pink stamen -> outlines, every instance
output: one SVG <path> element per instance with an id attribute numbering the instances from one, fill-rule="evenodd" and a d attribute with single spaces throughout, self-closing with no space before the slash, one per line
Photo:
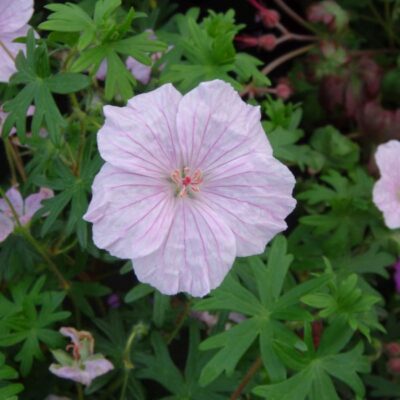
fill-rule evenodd
<path id="1" fill-rule="evenodd" d="M 195 170 L 192 175 L 189 167 L 184 167 L 182 175 L 182 170 L 178 169 L 174 170 L 171 174 L 171 180 L 176 184 L 178 191 L 178 197 L 185 197 L 188 193 L 193 192 L 199 192 L 200 188 L 199 186 L 203 181 L 202 173 L 199 169 Z"/>

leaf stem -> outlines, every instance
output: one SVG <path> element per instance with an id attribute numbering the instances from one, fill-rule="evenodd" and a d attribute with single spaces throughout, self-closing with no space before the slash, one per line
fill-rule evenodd
<path id="1" fill-rule="evenodd" d="M 130 357 L 130 354 L 133 343 L 138 331 L 136 326 L 134 326 L 130 335 L 126 343 L 123 355 L 124 373 L 121 392 L 119 400 L 126 400 L 126 394 L 129 377 L 130 372 L 134 367 Z"/>
<path id="2" fill-rule="evenodd" d="M 230 400 L 238 400 L 241 394 L 245 388 L 252 378 L 262 365 L 262 362 L 261 357 L 258 357 L 250 367 L 246 374 L 235 391 L 231 394 Z"/>
<path id="3" fill-rule="evenodd" d="M 21 157 L 17 149 L 15 149 L 14 144 L 10 141 L 9 137 L 6 141 L 6 143 L 9 142 L 9 147 L 10 153 L 15 163 L 16 168 L 23 182 L 27 182 L 27 177 Z"/>

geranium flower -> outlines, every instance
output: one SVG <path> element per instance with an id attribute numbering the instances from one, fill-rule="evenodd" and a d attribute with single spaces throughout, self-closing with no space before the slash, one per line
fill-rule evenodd
<path id="1" fill-rule="evenodd" d="M 14 187 L 6 191 L 6 196 L 9 202 L 9 203 L 4 199 L 0 199 L 0 242 L 4 241 L 14 230 L 17 224 L 13 210 L 17 214 L 19 223 L 24 226 L 30 223 L 33 216 L 42 206 L 42 201 L 49 198 L 53 197 L 53 190 L 46 188 L 41 188 L 38 192 L 27 197 L 24 201 L 18 189 Z M 12 209 L 9 204 L 10 202 L 12 206 Z"/>
<path id="2" fill-rule="evenodd" d="M 106 122 L 97 135 L 101 157 L 107 161 L 93 182 L 93 197 L 84 218 L 93 223 L 93 238 L 96 245 L 117 257 L 131 259 L 139 280 L 151 284 L 165 294 L 174 294 L 182 291 L 201 297 L 220 284 L 231 267 L 236 256 L 247 256 L 263 252 L 268 241 L 287 227 L 284 219 L 294 209 L 295 201 L 291 195 L 295 181 L 289 169 L 273 157 L 272 150 L 260 122 L 260 108 L 245 104 L 229 84 L 219 80 L 203 83 L 183 97 L 170 83 L 151 92 L 135 96 L 126 107 L 105 106 Z"/>
<path id="3" fill-rule="evenodd" d="M 114 369 L 114 365 L 100 354 L 94 354 L 94 339 L 90 332 L 82 331 L 78 331 L 71 327 L 63 327 L 59 330 L 61 334 L 71 339 L 72 344 L 68 345 L 67 350 L 72 350 L 72 355 L 62 350 L 57 350 L 51 351 L 59 364 L 51 364 L 49 371 L 59 377 L 75 381 L 83 384 L 89 386 L 95 378 L 104 374 Z"/>
<path id="4" fill-rule="evenodd" d="M 373 201 L 379 210 L 383 213 L 385 224 L 392 229 L 400 228 L 400 142 L 396 140 L 392 140 L 379 146 L 375 155 L 375 159 L 379 169 L 381 177 L 376 183 L 373 189 Z"/>
<path id="5" fill-rule="evenodd" d="M 132 57 L 128 57 L 125 63 L 127 69 L 131 72 L 135 79 L 145 85 L 150 81 L 151 75 L 152 67 L 141 63 Z M 105 80 L 107 73 L 107 61 L 103 60 L 96 74 L 96 78 L 100 80 Z"/>
<path id="6" fill-rule="evenodd" d="M 16 71 L 15 62 L 15 58 L 19 51 L 25 49 L 25 44 L 17 43 L 13 42 L 15 38 L 26 36 L 29 29 L 28 23 L 33 13 L 33 0 L 0 0 L 0 82 L 7 82 L 12 74 Z"/>

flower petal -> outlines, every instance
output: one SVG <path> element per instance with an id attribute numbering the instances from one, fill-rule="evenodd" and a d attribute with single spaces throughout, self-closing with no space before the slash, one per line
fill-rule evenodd
<path id="1" fill-rule="evenodd" d="M 195 170 L 199 168 L 204 172 L 209 166 L 229 160 L 239 156 L 246 152 L 259 146 L 263 146 L 263 151 L 272 155 L 272 150 L 264 134 L 259 134 L 259 127 L 254 128 L 254 121 L 260 122 L 260 114 L 259 107 L 255 107 L 245 104 L 236 91 L 227 83 L 220 80 L 203 83 L 184 96 L 179 105 L 177 120 L 177 127 L 183 155 L 183 164 Z"/>
<path id="2" fill-rule="evenodd" d="M 168 235 L 162 246 L 155 252 L 145 257 L 133 259 L 133 266 L 138 279 L 143 282 L 149 283 L 165 294 L 175 294 L 179 292 L 186 292 L 198 297 L 204 296 L 221 283 L 231 267 L 235 258 L 236 252 L 235 238 L 232 232 L 222 219 L 208 207 L 195 199 L 179 199 L 177 205 L 177 210 Z"/>
<path id="3" fill-rule="evenodd" d="M 105 124 L 98 133 L 98 145 L 102 158 L 114 166 L 124 170 L 143 174 L 149 176 L 162 176 L 167 177 L 176 168 L 179 156 L 178 149 L 178 144 L 175 123 L 175 118 L 181 95 L 172 85 L 167 84 L 149 93 L 137 95 L 129 101 L 127 107 L 105 106 L 104 111 L 106 118 Z"/>
<path id="4" fill-rule="evenodd" d="M 90 360 L 85 361 L 84 363 L 85 367 L 85 371 L 89 375 L 91 380 L 93 380 L 97 377 L 105 374 L 110 371 L 114 369 L 114 367 L 112 363 L 106 359 L 97 355 L 98 358 Z"/>
<path id="5" fill-rule="evenodd" d="M 267 243 L 277 234 L 287 228 L 285 219 L 293 210 L 296 203 L 292 195 L 293 188 L 295 183 L 294 177 L 285 166 L 271 156 L 265 156 L 260 153 L 254 153 L 243 158 L 239 161 L 232 162 L 220 171 L 214 173 L 213 177 L 203 185 L 201 191 L 203 200 L 219 215 L 223 218 L 235 235 L 237 244 L 237 256 L 247 256 L 263 252 Z"/>
<path id="6" fill-rule="evenodd" d="M 11 76 L 17 71 L 14 60 L 16 57 L 19 51 L 25 52 L 26 45 L 22 43 L 15 43 L 13 42 L 15 38 L 26 36 L 29 26 L 25 24 L 22 28 L 15 32 L 10 33 L 0 34 L 0 39 L 4 46 L 6 47 L 7 51 L 0 45 L 0 82 L 8 82 Z"/>
<path id="7" fill-rule="evenodd" d="M 400 141 L 395 140 L 391 140 L 387 142 L 378 146 L 378 148 L 375 154 L 375 159 L 380 171 L 381 176 L 391 177 L 392 178 L 400 183 Z"/>
<path id="8" fill-rule="evenodd" d="M 61 378 L 68 379 L 82 384 L 88 386 L 92 383 L 92 378 L 88 372 L 79 368 L 79 366 L 73 367 L 66 366 L 62 366 L 58 364 L 51 364 L 49 368 L 50 372 L 57 376 Z"/>
<path id="9" fill-rule="evenodd" d="M 33 216 L 42 206 L 42 201 L 50 198 L 54 196 L 54 192 L 48 188 L 41 188 L 38 193 L 33 194 L 27 197 L 25 201 L 24 219 L 24 223 L 29 222 Z"/>
<path id="10" fill-rule="evenodd" d="M 14 229 L 14 224 L 12 220 L 6 216 L 4 214 L 0 213 L 0 242 L 4 241 L 13 231 Z"/>
<path id="11" fill-rule="evenodd" d="M 126 65 L 127 67 L 131 72 L 135 79 L 145 85 L 150 81 L 152 68 L 149 66 L 141 63 L 132 57 L 128 57 L 126 61 Z"/>
<path id="12" fill-rule="evenodd" d="M 19 191 L 19 190 L 14 187 L 11 187 L 5 194 L 9 202 L 10 202 L 18 216 L 21 216 L 23 212 L 24 202 L 23 204 L 23 199 Z M 8 202 L 4 199 L 0 199 L 0 210 L 4 212 L 7 216 L 13 217 L 13 214 L 9 206 Z"/>
<path id="13" fill-rule="evenodd" d="M 386 226 L 391 229 L 395 229 L 400 228 L 400 180 L 394 180 L 389 177 L 385 176 L 378 180 L 375 184 L 373 190 L 373 201 L 379 210 L 383 213 L 384 219 Z"/>
<path id="14" fill-rule="evenodd" d="M 378 166 L 380 171 L 381 177 L 376 183 L 373 189 L 373 201 L 379 210 L 383 213 L 384 217 L 385 223 L 389 228 L 394 229 L 400 228 L 400 145 L 400 141 L 392 140 L 388 142 L 380 145 L 379 144 L 375 157 Z"/>
<path id="15" fill-rule="evenodd" d="M 3 0 L 0 3 L 0 40 L 3 40 L 3 33 L 9 33 L 14 32 L 18 30 L 28 23 L 33 13 L 34 9 L 34 0 L 13 0 L 9 1 Z"/>
<path id="16" fill-rule="evenodd" d="M 109 251 L 112 255 L 122 258 L 129 258 L 142 257 L 157 250 L 164 241 L 171 224 L 175 205 L 172 190 L 168 181 L 127 172 L 106 163 L 96 177 L 93 186 L 93 197 L 84 219 L 93 223 L 93 240 L 98 247 Z"/>

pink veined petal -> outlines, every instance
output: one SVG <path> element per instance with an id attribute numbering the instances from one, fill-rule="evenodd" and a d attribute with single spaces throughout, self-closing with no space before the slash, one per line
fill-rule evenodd
<path id="1" fill-rule="evenodd" d="M 16 213 L 20 216 L 23 214 L 23 210 L 24 204 L 23 199 L 18 189 L 12 187 L 5 194 L 8 200 L 12 205 Z M 13 214 L 9 206 L 7 201 L 4 199 L 0 199 L 0 210 L 7 214 L 8 216 L 13 217 Z"/>
<path id="2" fill-rule="evenodd" d="M 27 24 L 17 31 L 9 33 L 1 34 L 0 32 L 0 39 L 8 51 L 7 51 L 0 45 L 0 82 L 8 82 L 11 76 L 16 72 L 15 59 L 19 51 L 25 52 L 26 46 L 22 43 L 14 43 L 13 40 L 19 37 L 26 36 L 27 32 L 30 27 Z"/>
<path id="3" fill-rule="evenodd" d="M 14 32 L 18 30 L 28 23 L 33 13 L 34 9 L 34 0 L 0 0 L 0 40 L 2 40 L 2 34 Z"/>
<path id="4" fill-rule="evenodd" d="M 246 104 L 228 83 L 218 80 L 203 83 L 184 96 L 179 105 L 177 120 L 177 127 L 183 155 L 183 164 L 190 167 L 194 170 L 198 168 L 204 171 L 210 166 L 238 157 L 259 145 L 263 146 L 263 151 L 272 155 L 272 150 L 265 136 L 260 136 L 259 129 L 254 130 L 254 120 L 259 123 L 260 117 L 259 107 L 254 107 Z"/>
<path id="5" fill-rule="evenodd" d="M 221 283 L 231 267 L 235 258 L 236 252 L 235 238 L 231 230 L 220 217 L 207 206 L 196 200 L 188 202 L 181 198 L 177 204 L 177 210 L 166 239 L 160 248 L 155 252 L 145 257 L 133 259 L 133 267 L 139 280 L 153 285 L 164 294 L 175 294 L 179 292 L 186 292 L 197 297 L 202 297 Z"/>
<path id="6" fill-rule="evenodd" d="M 0 242 L 2 242 L 12 233 L 14 229 L 14 225 L 13 221 L 2 213 L 0 213 Z"/>
<path id="7" fill-rule="evenodd" d="M 25 207 L 24 211 L 25 223 L 29 222 L 32 218 L 35 213 L 42 207 L 42 202 L 43 200 L 48 199 L 54 196 L 54 192 L 51 189 L 47 188 L 41 188 L 38 193 L 33 194 L 27 197 L 25 201 Z"/>
<path id="8" fill-rule="evenodd" d="M 243 257 L 263 252 L 267 243 L 277 234 L 288 228 L 284 220 L 293 210 L 296 203 L 292 195 L 295 180 L 289 169 L 271 156 L 264 156 L 259 153 L 254 153 L 235 163 L 231 163 L 229 168 L 224 168 L 218 176 L 216 172 L 213 178 L 202 187 L 202 200 L 206 203 L 219 215 L 224 219 L 235 235 L 237 246 L 237 255 Z"/>
<path id="9" fill-rule="evenodd" d="M 204 182 L 201 187 L 201 199 L 225 220 L 235 235 L 238 256 L 246 256 L 263 252 L 267 243 L 278 233 L 284 230 L 287 226 L 284 220 L 296 205 L 292 193 L 295 182 L 293 175 L 283 164 L 273 158 L 272 150 L 260 122 L 260 113 L 258 108 L 246 105 L 228 84 L 218 81 L 213 81 L 201 85 L 184 97 L 180 104 L 178 114 L 178 130 L 183 142 L 188 141 L 187 145 L 182 145 L 186 150 L 195 149 L 184 152 L 189 166 L 193 169 L 200 167 L 203 173 Z M 191 121 L 190 114 L 194 124 L 184 124 L 184 120 Z M 205 149 L 196 150 L 201 144 Z M 204 117 L 207 108 L 208 116 Z"/>
<path id="10" fill-rule="evenodd" d="M 105 124 L 98 133 L 98 146 L 102 158 L 116 167 L 121 169 L 155 177 L 169 177 L 170 173 L 178 166 L 180 156 L 175 124 L 175 118 L 181 95 L 172 85 L 167 84 L 151 92 L 138 95 L 129 101 L 127 107 L 105 106 L 104 111 L 106 118 Z"/>
<path id="11" fill-rule="evenodd" d="M 394 180 L 390 177 L 385 176 L 378 180 L 375 184 L 373 190 L 373 201 L 377 207 L 383 214 L 386 226 L 391 229 L 395 229 L 400 228 L 400 180 Z"/>
<path id="12" fill-rule="evenodd" d="M 164 241 L 171 224 L 174 213 L 175 204 L 172 190 L 168 181 L 149 177 L 124 171 L 106 163 L 96 177 L 93 187 L 93 197 L 84 219 L 93 223 L 93 240 L 98 247 L 109 251 L 112 255 L 122 258 L 129 258 L 142 257 L 158 249 Z"/>
<path id="13" fill-rule="evenodd" d="M 61 366 L 57 364 L 51 364 L 49 368 L 50 372 L 57 376 L 61 378 L 68 379 L 82 384 L 87 386 L 91 385 L 92 379 L 91 375 L 86 371 L 79 368 L 79 366 L 73 367 L 65 366 Z"/>
<path id="14" fill-rule="evenodd" d="M 150 81 L 152 68 L 149 66 L 141 63 L 132 57 L 128 57 L 126 61 L 126 65 L 127 67 L 131 72 L 135 79 L 145 85 Z"/>

